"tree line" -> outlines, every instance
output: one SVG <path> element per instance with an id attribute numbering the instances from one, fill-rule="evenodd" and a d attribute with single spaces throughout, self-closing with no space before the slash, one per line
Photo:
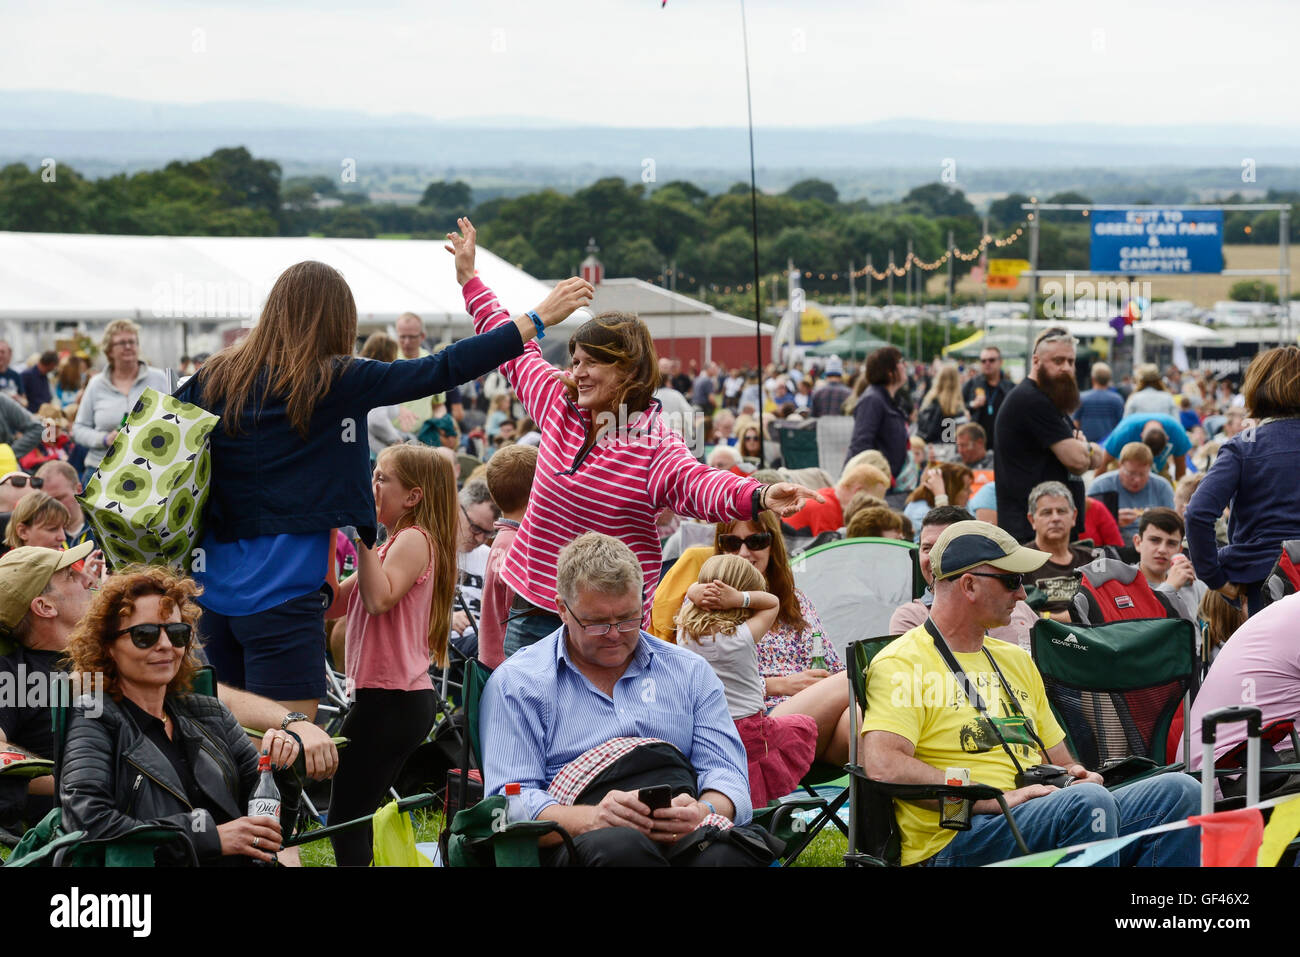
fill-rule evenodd
<path id="1" fill-rule="evenodd" d="M 607 274 L 667 282 L 669 264 L 676 265 L 676 288 L 752 315 L 753 249 L 750 189 L 745 182 L 713 195 L 686 181 L 648 184 L 607 177 L 568 194 L 552 189 L 476 202 L 471 187 L 462 181 L 429 183 L 418 204 L 379 203 L 327 176 L 283 178 L 279 164 L 238 147 L 221 149 L 197 161 L 175 161 L 160 169 L 88 180 L 69 167 L 9 165 L 0 170 L 0 230 L 166 235 L 377 237 L 441 238 L 460 215 L 472 215 L 485 247 L 536 276 L 551 278 L 573 274 L 594 239 Z M 759 266 L 765 284 L 792 262 L 805 272 L 804 287 L 819 297 L 846 296 L 850 263 L 860 271 L 869 257 L 876 271 L 904 259 L 910 239 L 915 256 L 930 263 L 944 255 L 950 231 L 956 248 L 969 252 L 981 241 L 982 217 L 960 189 L 945 183 L 922 184 L 893 202 L 841 201 L 834 184 L 811 177 L 778 194 L 760 193 L 757 199 Z M 1044 212 L 1040 226 L 1040 261 L 1046 269 L 1088 268 L 1088 226 L 1077 213 Z M 1225 220 L 1225 242 L 1276 243 L 1278 238 L 1278 213 L 1229 213 Z M 1026 194 L 1014 193 L 989 204 L 990 234 L 1002 237 L 1025 222 Z M 1028 232 L 1013 244 L 989 251 L 999 258 L 1028 258 Z M 1045 197 L 1044 202 L 1086 203 L 1091 200 L 1076 191 Z M 1268 201 L 1300 203 L 1300 192 L 1269 192 Z M 966 274 L 975 262 L 954 261 L 954 278 Z M 1292 240 L 1300 240 L 1299 209 L 1290 220 Z M 885 283 L 872 282 L 873 298 L 880 298 Z M 896 301 L 902 301 L 903 280 L 895 279 Z"/>

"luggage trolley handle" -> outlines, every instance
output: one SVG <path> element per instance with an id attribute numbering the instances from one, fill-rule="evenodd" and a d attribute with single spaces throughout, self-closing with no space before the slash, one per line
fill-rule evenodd
<path id="1" fill-rule="evenodd" d="M 1243 721 L 1247 724 L 1247 782 L 1246 807 L 1260 803 L 1260 738 L 1262 722 L 1262 710 L 1253 706 L 1237 705 L 1217 709 L 1204 715 L 1201 724 L 1203 755 L 1201 771 L 1202 781 L 1201 814 L 1208 814 L 1213 812 L 1215 780 L 1215 748 L 1218 725 Z"/>

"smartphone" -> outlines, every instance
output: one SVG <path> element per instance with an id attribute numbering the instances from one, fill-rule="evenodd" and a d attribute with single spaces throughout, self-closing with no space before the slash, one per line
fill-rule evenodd
<path id="1" fill-rule="evenodd" d="M 649 808 L 652 814 L 657 809 L 670 807 L 671 801 L 671 788 L 668 784 L 653 787 L 641 788 L 638 792 L 638 800 Z"/>

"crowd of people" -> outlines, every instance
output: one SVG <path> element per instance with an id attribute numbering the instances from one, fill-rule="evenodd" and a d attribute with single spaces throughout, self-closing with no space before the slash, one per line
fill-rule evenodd
<path id="1" fill-rule="evenodd" d="M 143 360 L 136 324 L 120 319 L 105 330 L 101 371 L 76 354 L 40 353 L 18 374 L 0 342 L 0 515 L 7 552 L 0 559 L 0 669 L 51 676 L 63 669 L 104 676 L 102 706 L 74 708 L 58 779 L 0 780 L 0 824 L 15 837 L 58 802 L 66 824 L 109 838 L 145 821 L 177 828 L 201 863 L 297 862 L 281 845 L 299 807 L 295 762 L 314 780 L 333 779 L 328 816 L 341 821 L 373 813 L 440 716 L 432 677 L 464 657 L 493 670 L 480 710 L 485 793 L 512 793 L 511 813 L 560 823 L 573 841 L 542 840 L 543 864 L 755 864 L 753 810 L 794 790 L 816 765 L 844 766 L 857 717 L 867 774 L 902 783 L 937 783 L 954 763 L 1002 790 L 1032 851 L 1095 837 L 1070 830 L 1092 808 L 1108 809 L 1111 832 L 1184 818 L 1197 808 L 1192 779 L 1174 774 L 1110 793 L 1069 751 L 1030 653 L 1030 629 L 1043 617 L 1084 624 L 1136 617 L 1181 617 L 1195 624 L 1213 688 L 1266 667 L 1237 649 L 1252 644 L 1284 660 L 1295 681 L 1270 680 L 1272 720 L 1300 712 L 1300 657 L 1269 645 L 1300 598 L 1271 595 L 1265 582 L 1300 523 L 1284 460 L 1300 448 L 1300 347 L 1268 350 L 1253 361 L 1241 385 L 1146 364 L 1120 383 L 1097 361 L 1081 394 L 1074 338 L 1060 328 L 1039 335 L 1022 381 L 1011 383 L 996 347 L 982 349 L 978 364 L 914 363 L 887 346 L 857 364 L 836 358 L 749 370 L 663 358 L 637 316 L 602 313 L 572 330 L 565 369 L 549 365 L 536 342 L 593 298 L 583 278 L 560 281 L 539 304 L 500 303 L 477 268 L 474 225 L 461 219 L 447 246 L 476 335 L 430 351 L 422 319 L 409 312 L 358 347 L 356 308 L 344 277 L 324 263 L 299 263 L 280 275 L 252 332 L 235 346 L 181 365 L 176 397 L 217 415 L 199 568 L 107 567 L 79 497 L 146 387 L 171 392 L 174 377 Z M 854 635 L 831 635 L 795 575 L 792 549 L 849 537 L 914 542 L 926 592 L 894 610 L 888 629 L 899 636 L 869 669 L 866 709 L 854 716 L 841 649 Z M 998 806 L 976 805 L 977 826 L 960 833 L 940 827 L 933 808 L 899 804 L 904 864 L 979 864 L 1015 853 Z M 851 417 L 847 455 L 832 474 L 779 462 L 781 430 L 826 417 Z M 898 701 L 890 682 L 906 671 L 984 675 L 990 665 L 1000 679 L 950 706 Z M 47 704 L 0 702 L 0 743 L 34 756 L 54 756 Z M 239 727 L 255 729 L 285 797 L 280 820 L 244 814 L 258 775 L 258 749 Z M 345 677 L 347 749 L 339 753 L 317 719 L 331 667 Z M 1122 863 L 1196 863 L 1193 844 L 1174 838 L 1132 844 Z M 371 833 L 361 826 L 331 838 L 339 865 L 369 864 Z M 1023 765 L 1060 764 L 1077 787 L 1021 783 Z M 215 670 L 216 698 L 190 693 L 199 666 Z M 724 837 L 683 842 L 703 826 Z M 651 807 L 644 788 L 671 790 Z"/>

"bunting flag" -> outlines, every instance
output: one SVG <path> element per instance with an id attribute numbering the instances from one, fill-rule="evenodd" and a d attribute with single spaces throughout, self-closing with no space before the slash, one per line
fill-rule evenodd
<path id="1" fill-rule="evenodd" d="M 1188 824 L 1201 826 L 1201 867 L 1233 867 L 1256 866 L 1262 842 L 1264 828 L 1263 816 L 1258 807 L 1242 809 L 1189 817 Z"/>
<path id="2" fill-rule="evenodd" d="M 1288 795 L 1267 800 L 1251 808 L 1195 816 L 1115 838 L 1040 852 L 987 865 L 993 867 L 1016 867 L 1091 866 L 1117 852 L 1136 839 L 1192 827 L 1200 827 L 1202 831 L 1202 866 L 1275 866 L 1288 845 L 1300 832 L 1300 796 Z M 1264 827 L 1262 810 L 1273 808 L 1267 831 Z M 1077 853 L 1077 857 L 1059 865 L 1065 857 Z"/>
<path id="3" fill-rule="evenodd" d="M 1300 795 L 1277 806 L 1273 811 L 1264 833 L 1257 860 L 1257 867 L 1275 867 L 1288 844 L 1300 833 Z"/>
<path id="4" fill-rule="evenodd" d="M 1061 865 L 1063 867 L 1090 867 L 1107 858 L 1117 853 L 1124 847 L 1144 835 L 1139 832 L 1094 844 L 1085 848 L 1079 856 Z"/>
<path id="5" fill-rule="evenodd" d="M 996 867 L 1053 867 L 1062 858 L 1078 849 L 1076 848 L 1061 848 L 1015 858 L 989 865 Z"/>

